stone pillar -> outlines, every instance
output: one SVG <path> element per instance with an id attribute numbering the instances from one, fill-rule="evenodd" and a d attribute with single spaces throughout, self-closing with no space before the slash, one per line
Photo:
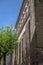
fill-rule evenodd
<path id="1" fill-rule="evenodd" d="M 19 43 L 18 46 L 18 59 L 17 64 L 19 64 Z"/>
<path id="2" fill-rule="evenodd" d="M 21 65 L 22 63 L 22 40 L 21 42 Z"/>
<path id="3" fill-rule="evenodd" d="M 19 47 L 19 64 L 21 64 L 21 42 L 20 40 Z"/>
<path id="4" fill-rule="evenodd" d="M 34 56 L 33 58 L 34 53 L 33 55 L 34 47 L 35 42 L 33 41 L 34 37 L 33 39 L 35 32 L 35 26 L 36 28 L 35 23 L 35 9 L 34 4 L 34 0 L 30 0 L 30 18 L 31 16 L 30 23 L 30 65 L 34 65 L 33 61 L 34 59 L 33 60 Z"/>
<path id="5" fill-rule="evenodd" d="M 30 35 L 30 28 L 29 30 L 30 26 L 29 28 L 30 24 L 30 20 L 29 20 L 26 26 L 26 64 L 29 65 L 30 65 L 30 41 L 29 43 L 30 37 L 29 38 Z"/>
<path id="6" fill-rule="evenodd" d="M 13 51 L 12 61 L 12 65 L 14 65 L 15 57 L 15 48 Z"/>
<path id="7" fill-rule="evenodd" d="M 24 31 L 23 38 L 23 63 L 26 64 L 26 35 Z"/>

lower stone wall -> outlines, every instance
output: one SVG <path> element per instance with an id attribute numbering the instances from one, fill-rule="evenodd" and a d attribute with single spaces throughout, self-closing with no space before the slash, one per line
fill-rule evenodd
<path id="1" fill-rule="evenodd" d="M 6 65 L 11 65 L 12 61 L 11 60 L 11 55 L 7 56 L 6 57 Z M 1 64 L 2 65 L 3 65 L 3 59 L 2 57 Z"/>

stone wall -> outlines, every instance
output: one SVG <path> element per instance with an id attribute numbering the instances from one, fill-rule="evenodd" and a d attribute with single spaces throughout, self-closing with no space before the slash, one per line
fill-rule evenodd
<path id="1" fill-rule="evenodd" d="M 43 47 L 43 1 L 41 0 L 36 0 L 36 4 L 35 8 L 36 12 L 36 27 L 37 37 L 37 41 L 38 45 L 37 43 L 38 47 Z"/>
<path id="2" fill-rule="evenodd" d="M 7 56 L 6 57 L 6 65 L 12 65 L 11 55 Z M 3 59 L 2 57 L 1 65 L 3 65 Z"/>

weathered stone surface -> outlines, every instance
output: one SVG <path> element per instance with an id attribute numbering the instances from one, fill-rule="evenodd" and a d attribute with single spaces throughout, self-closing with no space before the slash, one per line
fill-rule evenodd
<path id="1" fill-rule="evenodd" d="M 41 0 L 36 0 L 36 25 L 37 37 L 37 43 L 39 44 L 36 44 L 40 47 L 43 47 L 43 2 L 39 1 Z"/>

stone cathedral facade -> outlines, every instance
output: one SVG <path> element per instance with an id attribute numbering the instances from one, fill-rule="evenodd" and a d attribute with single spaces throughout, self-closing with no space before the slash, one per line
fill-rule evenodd
<path id="1" fill-rule="evenodd" d="M 15 26 L 17 30 L 17 32 L 19 35 L 18 41 L 19 41 L 18 47 L 16 48 L 14 53 L 16 54 L 14 55 L 13 55 L 15 59 L 12 60 L 15 61 L 14 64 L 16 63 L 18 65 L 18 64 L 22 65 L 20 64 L 25 65 L 43 65 L 43 0 L 23 0 L 23 1 L 19 15 L 19 17 L 18 18 Z"/>

